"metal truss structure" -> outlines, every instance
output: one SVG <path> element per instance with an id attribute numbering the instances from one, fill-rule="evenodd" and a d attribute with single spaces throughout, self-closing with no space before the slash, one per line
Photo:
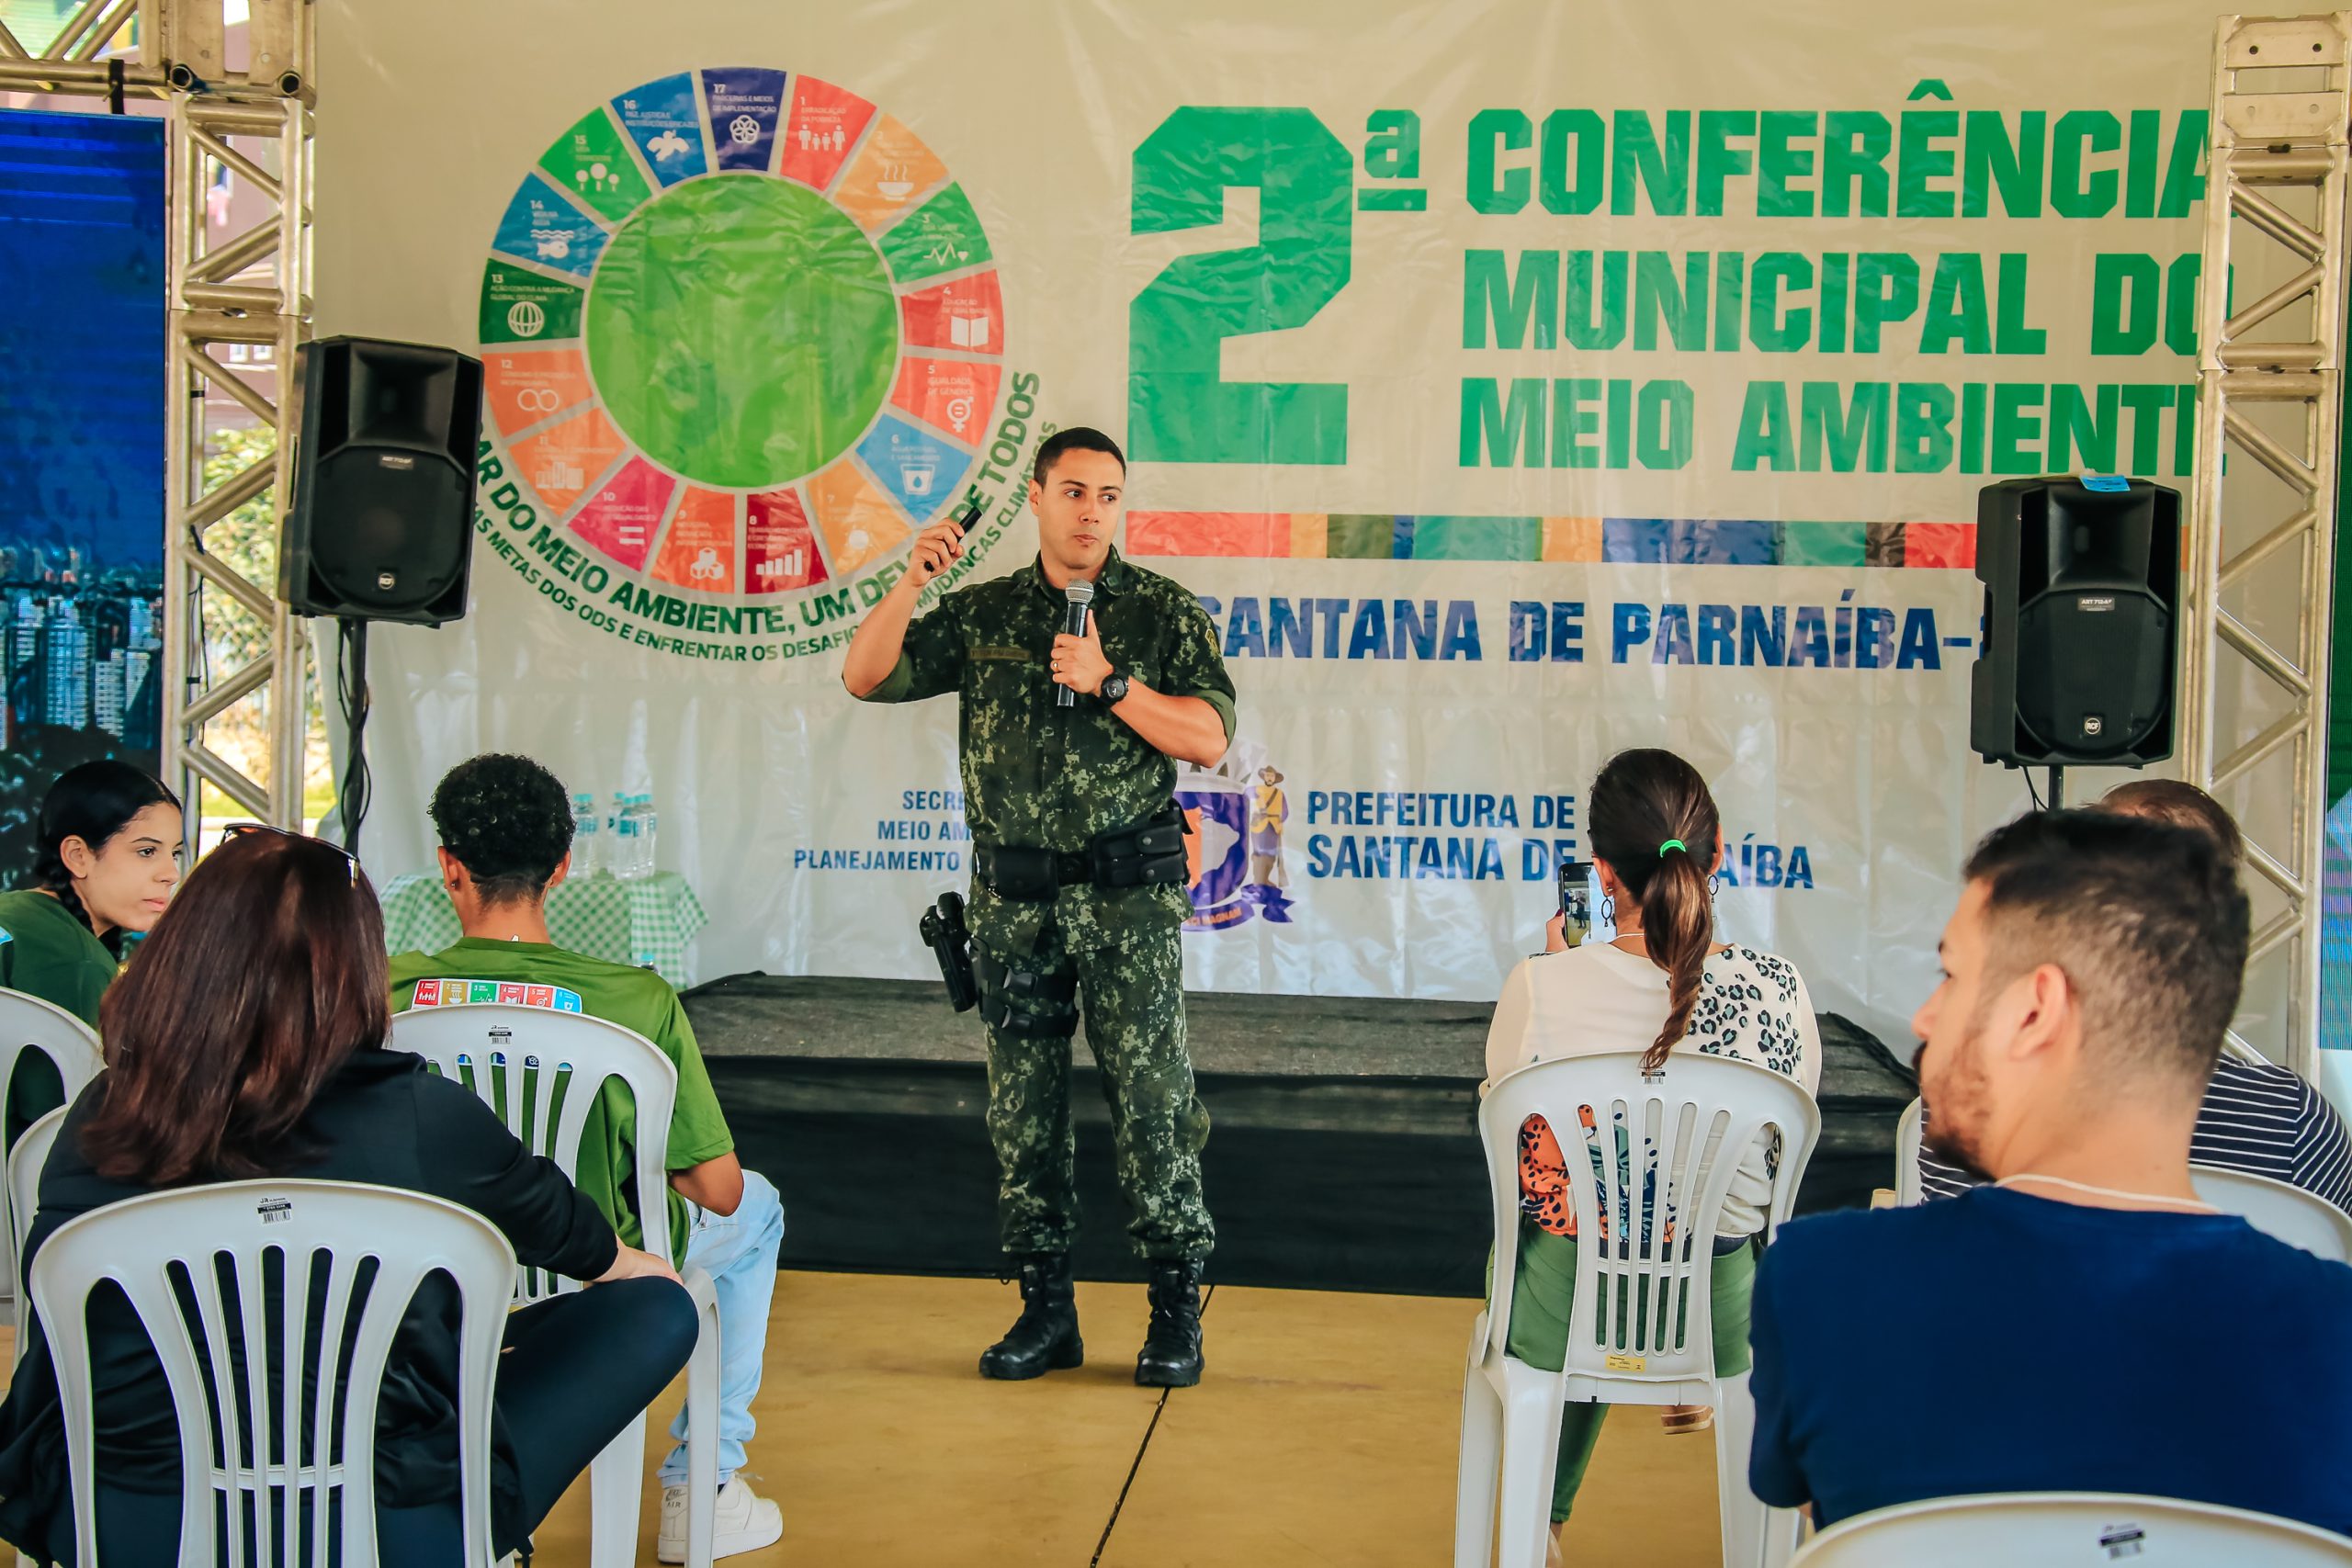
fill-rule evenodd
<path id="1" fill-rule="evenodd" d="M 2227 799 L 2243 791 L 2290 803 L 2284 814 L 2245 813 L 2247 872 L 2267 886 L 2255 930 L 2245 1017 L 2265 1017 L 2267 1051 L 2307 1075 L 2317 1068 L 2330 604 L 2340 448 L 2347 130 L 2352 111 L 2352 12 L 2286 19 L 2222 17 L 2216 35 L 2199 340 L 2199 424 L 2184 574 L 2181 737 L 2185 776 Z M 2266 615 L 2253 604 L 2254 574 L 2267 570 L 2276 603 L 2278 572 L 2294 570 L 2292 613 Z M 2238 479 L 2224 508 L 2224 453 L 2260 486 Z M 2283 488 L 2283 508 L 2251 498 L 2279 495 L 2262 477 Z M 2233 294 L 2260 291 L 2241 306 Z"/>
<path id="2" fill-rule="evenodd" d="M 162 773 L 188 803 L 192 835 L 201 810 L 199 785 L 210 785 L 237 811 L 288 828 L 300 827 L 306 730 L 306 640 L 271 583 L 256 582 L 208 546 L 208 535 L 229 514 L 268 493 L 283 507 L 289 493 L 293 444 L 291 378 L 297 345 L 310 335 L 312 6 L 302 0 L 249 0 L 246 66 L 231 73 L 222 0 L 86 0 L 37 55 L 0 25 L 0 92 L 108 101 L 119 113 L 131 97 L 161 101 L 167 119 L 169 258 L 168 477 L 163 629 Z M 236 472 L 207 478 L 206 397 L 226 396 L 277 435 L 270 450 Z M 215 238 L 207 200 L 220 168 L 268 197 L 269 215 L 243 232 Z M 208 728 L 244 705 L 258 705 L 266 728 L 266 766 L 247 771 L 208 744 Z M 245 615 L 264 630 L 255 657 L 220 670 L 209 655 L 208 617 Z M 235 345 L 270 344 L 280 379 L 275 402 L 213 351 Z M 135 62 L 116 50 L 135 27 Z"/>

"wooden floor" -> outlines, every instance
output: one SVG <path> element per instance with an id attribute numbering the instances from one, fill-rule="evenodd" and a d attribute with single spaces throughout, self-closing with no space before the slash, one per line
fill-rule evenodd
<path id="1" fill-rule="evenodd" d="M 1450 1561 L 1461 1368 L 1476 1303 L 1455 1300 L 1214 1288 L 1204 1315 L 1209 1373 L 1201 1387 L 1162 1394 L 1130 1381 L 1147 1315 L 1141 1286 L 1080 1285 L 1080 1306 L 1091 1357 L 1086 1368 L 1019 1385 L 978 1378 L 973 1362 L 1018 1310 L 1014 1292 L 989 1281 L 786 1272 L 780 1276 L 749 1470 L 759 1491 L 782 1504 L 786 1534 L 778 1547 L 725 1561 L 738 1568 L 847 1564 L 878 1568 L 1046 1564 L 1057 1568 L 1318 1568 L 1325 1564 L 1429 1568 Z M 1666 1435 L 1648 1410 L 1625 1410 L 1607 1426 L 1566 1540 L 1566 1562 L 1639 1562 L 1650 1568 L 1714 1568 L 1719 1560 L 1712 1439 Z M 587 1562 L 585 1485 L 575 1488 L 538 1533 L 539 1564 L 560 1568 Z M 659 1444 L 650 1442 L 639 1562 L 653 1563 Z"/>
<path id="2" fill-rule="evenodd" d="M 732 1568 L 1001 1568 L 1034 1564 L 1060 1568 L 1434 1568 L 1450 1561 L 1461 1367 L 1476 1303 L 1456 1300 L 1214 1287 L 1204 1314 L 1209 1372 L 1201 1387 L 1164 1393 L 1134 1386 L 1130 1374 L 1147 1315 L 1141 1286 L 1079 1286 L 1091 1360 L 1083 1369 L 1015 1385 L 979 1380 L 974 1360 L 1019 1310 L 1013 1291 L 989 1281 L 786 1272 L 779 1276 L 748 1473 L 784 1509 L 785 1535 L 776 1547 L 724 1560 Z M 1650 1568 L 1718 1568 L 1713 1440 L 1666 1435 L 1647 1409 L 1617 1412 L 1604 1430 L 1565 1544 L 1567 1564 L 1634 1562 Z M 538 1568 L 586 1565 L 588 1514 L 585 1481 L 571 1492 L 537 1535 Z M 654 1564 L 662 1438 L 650 1440 L 638 1562 Z M 663 1427 L 684 1392 L 681 1383 L 656 1408 Z"/>

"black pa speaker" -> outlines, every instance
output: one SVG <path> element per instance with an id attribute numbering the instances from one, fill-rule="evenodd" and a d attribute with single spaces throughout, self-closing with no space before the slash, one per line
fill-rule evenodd
<path id="1" fill-rule="evenodd" d="M 284 519 L 280 553 L 280 595 L 299 615 L 435 626 L 464 615 L 467 600 L 482 383 L 481 361 L 446 348 L 339 336 L 302 344 L 297 361 L 300 411 L 291 505 Z"/>
<path id="2" fill-rule="evenodd" d="M 1984 650 L 1972 670 L 1971 746 L 1986 760 L 2025 765 L 2144 765 L 2172 755 L 2181 560 L 2180 495 L 2176 491 L 2143 480 L 2089 475 L 2019 479 L 1980 490 L 1975 573 L 1984 584 Z"/>

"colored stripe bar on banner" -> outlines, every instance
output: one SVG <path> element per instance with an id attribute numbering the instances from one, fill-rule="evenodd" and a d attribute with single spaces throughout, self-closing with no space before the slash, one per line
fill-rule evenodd
<path id="1" fill-rule="evenodd" d="M 1652 563 L 1684 566 L 1805 566 L 1973 570 L 1975 562 L 1975 525 L 1963 523 L 1792 521 L 1137 511 L 1127 515 L 1127 553 L 1136 557 L 1555 562 Z"/>

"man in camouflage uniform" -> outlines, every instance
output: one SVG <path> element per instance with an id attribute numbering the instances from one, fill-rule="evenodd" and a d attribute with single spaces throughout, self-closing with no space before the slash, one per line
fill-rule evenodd
<path id="1" fill-rule="evenodd" d="M 1021 1380 L 1082 1362 L 1068 1254 L 1076 1224 L 1069 1045 L 1081 1010 L 1112 1115 L 1118 1179 L 1132 1213 L 1129 1232 L 1150 1269 L 1151 1321 L 1135 1379 L 1147 1386 L 1192 1386 L 1200 1377 L 1199 1279 L 1215 1235 L 1203 1198 L 1199 1157 L 1208 1132 L 1184 1043 L 1181 926 L 1190 908 L 1173 791 L 1178 760 L 1209 768 L 1222 758 L 1234 729 L 1234 694 L 1207 615 L 1182 585 L 1123 559 L 1111 546 L 1124 493 L 1125 458 L 1107 435 L 1075 427 L 1042 444 L 1028 492 L 1041 536 L 1038 559 L 1008 576 L 956 589 L 914 622 L 922 589 L 962 553 L 960 530 L 944 523 L 918 538 L 908 571 L 856 633 L 843 665 L 846 687 L 863 700 L 899 703 L 958 692 L 962 773 L 977 874 L 967 912 L 987 1030 L 989 1089 L 987 1122 L 999 1161 L 1001 1238 L 1025 1303 L 1019 1321 L 979 1361 L 983 1376 Z M 1073 581 L 1093 585 L 1092 616 L 1083 638 L 1066 633 L 1066 591 Z M 1057 707 L 1056 692 L 1075 692 L 1074 706 Z"/>

